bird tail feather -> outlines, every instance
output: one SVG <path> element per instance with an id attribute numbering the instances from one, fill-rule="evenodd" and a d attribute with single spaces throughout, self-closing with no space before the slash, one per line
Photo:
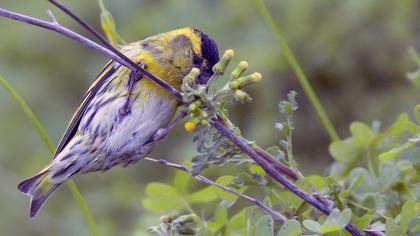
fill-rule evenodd
<path id="1" fill-rule="evenodd" d="M 42 171 L 36 175 L 21 182 L 17 187 L 20 191 L 31 197 L 30 204 L 30 217 L 33 218 L 41 208 L 49 197 L 54 191 L 61 183 L 52 183 L 48 177 L 49 169 L 47 168 Z"/>

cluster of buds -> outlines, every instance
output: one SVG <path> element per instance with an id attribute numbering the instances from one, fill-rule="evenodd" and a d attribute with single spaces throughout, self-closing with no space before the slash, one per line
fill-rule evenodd
<path id="1" fill-rule="evenodd" d="M 180 215 L 175 213 L 176 214 L 169 215 L 165 215 L 160 217 L 160 221 L 162 225 L 165 228 L 171 231 L 174 230 L 178 233 L 182 235 L 194 235 L 197 233 L 195 229 L 191 227 L 190 227 L 189 223 L 196 223 L 200 221 L 199 217 L 195 214 Z"/>
<path id="2" fill-rule="evenodd" d="M 185 124 L 184 128 L 189 132 L 193 132 L 195 131 L 197 126 L 199 125 L 204 126 L 208 126 L 209 124 L 208 120 L 209 116 L 208 112 L 204 109 L 203 110 L 202 104 L 200 100 L 197 100 L 189 105 L 188 110 L 190 114 L 191 119 Z"/>
<path id="3" fill-rule="evenodd" d="M 205 127 L 209 125 L 209 118 L 213 113 L 210 106 L 220 101 L 225 97 L 232 97 L 237 101 L 243 103 L 247 101 L 251 101 L 251 97 L 244 91 L 242 89 L 247 86 L 256 82 L 260 81 L 262 77 L 260 73 L 254 73 L 249 75 L 243 76 L 242 75 L 248 67 L 248 63 L 245 61 L 241 61 L 230 74 L 230 79 L 224 87 L 212 96 L 208 96 L 207 94 L 209 83 L 204 85 L 200 85 L 195 82 L 200 73 L 199 69 L 193 68 L 188 75 L 184 78 L 182 87 L 184 103 L 185 102 L 189 104 L 188 109 L 191 119 L 185 124 L 184 128 L 189 132 L 194 132 L 199 125 Z M 230 49 L 225 51 L 225 52 L 219 61 L 213 67 L 214 74 L 209 78 L 209 82 L 225 74 L 226 70 L 234 55 L 234 51 Z"/>
<path id="4" fill-rule="evenodd" d="M 245 61 L 241 61 L 230 74 L 230 80 L 215 97 L 222 97 L 228 95 L 233 95 L 234 99 L 242 103 L 251 101 L 251 97 L 246 92 L 242 90 L 245 87 L 261 80 L 263 76 L 259 73 L 254 73 L 250 75 L 242 76 L 242 75 L 248 67 L 248 63 Z M 221 60 L 214 67 L 213 71 L 222 75 L 225 71 L 226 68 L 230 62 L 234 54 L 232 50 L 227 50 Z"/>
<path id="5" fill-rule="evenodd" d="M 238 66 L 232 73 L 232 78 L 233 78 L 229 84 L 229 89 L 231 89 L 234 93 L 234 98 L 238 101 L 242 103 L 251 101 L 251 96 L 250 98 L 249 94 L 242 90 L 241 89 L 248 85 L 252 84 L 261 80 L 262 78 L 261 74 L 256 72 L 250 75 L 245 76 L 237 78 L 234 78 L 234 73 L 236 69 L 240 69 L 245 68 L 247 67 L 247 63 L 243 60 Z"/>

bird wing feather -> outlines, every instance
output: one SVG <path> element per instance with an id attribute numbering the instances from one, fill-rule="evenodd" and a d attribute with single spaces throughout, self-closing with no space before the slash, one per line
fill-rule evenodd
<path id="1" fill-rule="evenodd" d="M 54 158 L 60 153 L 69 142 L 73 138 L 77 131 L 82 117 L 88 106 L 94 97 L 107 80 L 117 69 L 113 65 L 113 61 L 110 61 L 102 70 L 99 74 L 95 81 L 89 89 L 85 95 L 83 100 L 81 104 L 73 116 L 63 136 L 60 141 L 58 146 L 54 154 Z"/>

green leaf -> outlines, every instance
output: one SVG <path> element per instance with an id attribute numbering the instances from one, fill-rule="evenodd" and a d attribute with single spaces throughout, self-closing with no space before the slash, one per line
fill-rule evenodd
<path id="1" fill-rule="evenodd" d="M 414 200 L 409 200 L 404 203 L 404 204 L 401 211 L 401 219 L 400 224 L 403 229 L 406 230 L 408 229 L 408 225 L 411 220 L 415 218 L 416 218 L 420 211 L 420 203 L 418 203 Z"/>
<path id="2" fill-rule="evenodd" d="M 331 233 L 340 231 L 343 228 L 340 225 L 336 224 L 330 224 L 326 225 L 322 225 L 321 228 L 320 233 L 323 234 Z"/>
<path id="3" fill-rule="evenodd" d="M 187 196 L 187 198 L 188 202 L 192 204 L 195 203 L 208 203 L 217 199 L 218 199 L 218 195 L 217 195 L 213 186 L 210 186 L 195 192 Z"/>
<path id="4" fill-rule="evenodd" d="M 361 217 L 359 217 L 354 214 L 352 216 L 352 220 L 351 220 L 355 226 L 358 230 L 363 231 L 368 225 L 369 227 L 370 222 L 371 222 L 373 217 L 373 213 L 367 212 L 369 213 L 367 213 Z"/>
<path id="5" fill-rule="evenodd" d="M 239 235 L 246 235 L 247 227 L 247 214 L 248 212 L 253 210 L 257 208 L 255 206 L 251 206 L 243 209 L 232 217 L 231 218 L 227 224 L 226 227 L 226 232 L 229 232 L 230 234 L 235 233 Z"/>
<path id="6" fill-rule="evenodd" d="M 391 138 L 394 142 L 399 139 L 402 133 L 406 130 L 406 125 L 408 121 L 409 123 L 409 118 L 408 114 L 404 113 L 402 113 L 391 126 L 390 128 L 389 128 L 384 132 L 379 135 L 376 136 L 372 142 L 372 146 L 375 147 L 384 139 L 387 138 Z"/>
<path id="7" fill-rule="evenodd" d="M 326 220 L 321 227 L 321 233 L 325 234 L 334 232 L 339 231 L 345 228 L 346 225 L 350 222 L 352 213 L 351 209 L 348 208 L 343 210 L 340 214 L 340 212 L 336 207 L 330 214 L 327 218 Z"/>
<path id="8" fill-rule="evenodd" d="M 223 190 L 215 187 L 216 194 L 222 199 L 227 201 L 232 202 L 237 200 L 238 196 Z M 233 187 L 229 185 L 238 177 L 232 176 L 221 176 L 215 181 L 218 183 L 222 185 L 226 186 L 230 188 L 234 188 Z M 239 188 L 240 189 L 235 188 L 235 190 L 241 193 L 242 193 L 246 190 L 247 186 Z"/>
<path id="9" fill-rule="evenodd" d="M 119 47 L 118 43 L 125 44 L 124 40 L 122 38 L 118 33 L 116 29 L 116 24 L 114 19 L 112 15 L 105 7 L 102 0 L 98 0 L 101 10 L 100 16 L 101 26 L 109 42 L 113 46 L 116 48 L 120 48 Z"/>
<path id="10" fill-rule="evenodd" d="M 151 197 L 166 198 L 175 197 L 179 197 L 179 194 L 177 190 L 172 186 L 165 184 L 157 182 L 153 182 L 149 184 L 146 187 L 145 191 L 147 195 Z"/>
<path id="11" fill-rule="evenodd" d="M 354 122 L 350 125 L 350 129 L 352 136 L 352 141 L 353 145 L 360 148 L 364 148 L 368 146 L 369 146 L 375 135 L 374 134 L 370 128 L 370 127 L 363 123 L 359 122 Z"/>
<path id="12" fill-rule="evenodd" d="M 390 187 L 399 180 L 400 176 L 400 173 L 397 166 L 391 161 L 380 162 L 379 172 L 379 176 L 380 176 L 379 180 L 382 185 L 384 188 L 388 188 Z"/>
<path id="13" fill-rule="evenodd" d="M 314 233 L 321 233 L 321 225 L 317 222 L 313 220 L 307 219 L 302 222 L 302 223 L 305 228 L 310 231 Z"/>
<path id="14" fill-rule="evenodd" d="M 404 235 L 404 231 L 403 230 L 394 220 L 395 219 L 390 218 L 388 220 L 387 218 L 385 229 L 386 236 L 395 236 Z"/>
<path id="15" fill-rule="evenodd" d="M 265 215 L 257 221 L 256 225 L 255 236 L 272 236 L 274 235 L 273 228 L 273 220 L 271 216 L 269 215 Z"/>
<path id="16" fill-rule="evenodd" d="M 316 189 L 320 190 L 324 187 L 326 186 L 326 179 L 325 181 L 324 177 L 317 175 L 312 175 L 307 177 L 306 177 L 316 188 Z"/>
<path id="17" fill-rule="evenodd" d="M 354 174 L 352 174 L 356 172 L 352 172 L 349 177 L 349 180 L 350 184 L 347 191 L 350 193 L 354 191 L 357 188 L 363 183 L 365 179 L 365 175 L 361 173 L 357 174 L 359 175 Z"/>
<path id="18" fill-rule="evenodd" d="M 407 153 L 407 159 L 411 161 L 415 168 L 419 168 L 420 166 L 420 146 L 417 146 L 412 149 L 412 150 Z"/>
<path id="19" fill-rule="evenodd" d="M 345 228 L 346 225 L 350 223 L 352 214 L 352 210 L 349 208 L 347 208 L 343 210 L 340 214 L 338 220 L 339 225 L 343 228 Z"/>
<path id="20" fill-rule="evenodd" d="M 381 153 L 378 158 L 382 161 L 392 160 L 399 156 L 401 153 L 409 149 L 414 146 L 414 143 L 410 142 L 408 142 L 403 145 L 392 149 L 388 151 Z"/>
<path id="21" fill-rule="evenodd" d="M 150 198 L 146 198 L 142 200 L 142 205 L 146 210 L 150 212 L 157 213 L 171 211 L 178 209 L 180 209 L 182 206 L 178 199 L 165 199 L 167 200 Z"/>
<path id="22" fill-rule="evenodd" d="M 249 167 L 251 173 L 253 174 L 257 174 L 261 176 L 265 176 L 266 174 L 266 173 L 263 168 L 258 165 L 251 165 L 250 168 Z"/>
<path id="23" fill-rule="evenodd" d="M 356 168 L 352 170 L 349 176 L 350 181 L 351 180 L 355 180 L 359 178 L 362 178 L 363 180 L 358 187 L 354 187 L 350 193 L 352 196 L 357 197 L 357 199 L 363 200 L 369 197 L 370 196 L 377 196 L 380 192 L 381 190 L 378 178 L 376 178 L 372 177 L 370 173 L 364 168 L 360 167 L 356 167 Z M 363 176 L 364 177 L 359 177 L 359 176 Z"/>
<path id="24" fill-rule="evenodd" d="M 360 149 L 348 143 L 341 141 L 337 141 L 332 143 L 329 147 L 329 151 L 331 155 L 336 161 L 344 163 L 350 163 L 356 160 L 358 157 L 360 153 Z"/>
<path id="25" fill-rule="evenodd" d="M 174 182 L 174 186 L 180 194 L 185 194 L 191 182 L 192 178 L 190 174 L 183 171 L 178 170 L 175 176 Z M 191 163 L 189 162 L 187 162 L 183 165 L 190 169 L 191 167 Z"/>
<path id="26" fill-rule="evenodd" d="M 284 223 L 280 229 L 277 234 L 277 236 L 299 236 L 303 231 L 301 227 L 301 225 L 299 221 L 294 219 L 289 219 Z"/>
<path id="27" fill-rule="evenodd" d="M 142 200 L 142 204 L 145 209 L 151 212 L 158 212 L 171 211 L 182 207 L 180 195 L 174 187 L 163 183 L 155 182 L 148 184 L 145 190 L 147 197 Z"/>
<path id="28" fill-rule="evenodd" d="M 414 169 L 413 164 L 411 161 L 407 160 L 402 160 L 398 161 L 397 165 L 400 171 L 404 173 L 410 172 L 409 171 Z"/>
<path id="29" fill-rule="evenodd" d="M 214 220 L 209 223 L 208 224 L 208 228 L 214 233 L 218 232 L 225 224 L 227 222 L 228 218 L 227 208 L 222 206 L 220 206 L 216 209 L 215 213 Z"/>

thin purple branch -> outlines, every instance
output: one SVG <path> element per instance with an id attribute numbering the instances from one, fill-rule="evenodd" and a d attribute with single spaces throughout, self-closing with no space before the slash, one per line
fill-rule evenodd
<path id="1" fill-rule="evenodd" d="M 186 167 L 187 166 L 176 164 L 162 159 L 158 160 L 151 158 L 147 157 L 144 159 L 154 162 L 158 163 L 162 165 L 178 169 L 189 174 L 194 178 L 203 183 L 210 185 L 212 185 L 237 196 L 246 200 L 252 204 L 257 206 L 261 208 L 263 211 L 272 216 L 274 220 L 284 223 L 287 219 L 286 217 L 270 208 L 260 200 L 253 198 L 247 195 L 241 193 L 235 190 L 215 182 L 203 176 L 199 175 L 192 175 L 191 171 Z"/>
<path id="2" fill-rule="evenodd" d="M 177 89 L 176 89 L 164 81 L 160 79 L 154 75 L 143 69 L 131 60 L 126 60 L 117 55 L 113 51 L 106 48 L 72 31 L 67 28 L 60 25 L 54 20 L 50 21 L 46 21 L 35 18 L 0 8 L 0 16 L 13 20 L 29 24 L 43 28 L 49 30 L 56 32 L 82 44 L 83 45 L 88 47 L 103 54 L 109 58 L 118 62 L 134 71 L 139 71 L 148 79 L 152 81 L 167 91 L 175 96 L 182 102 L 182 97 Z M 50 13 L 49 15 L 50 19 L 52 17 Z"/>
<path id="3" fill-rule="evenodd" d="M 331 211 L 331 209 L 323 204 L 313 197 L 309 195 L 302 190 L 293 183 L 279 173 L 274 166 L 270 165 L 270 163 L 265 160 L 252 148 L 250 146 L 247 142 L 243 140 L 232 132 L 219 120 L 213 120 L 211 123 L 219 132 L 230 140 L 238 146 L 245 153 L 251 158 L 260 166 L 264 169 L 266 173 L 280 183 L 289 190 L 302 199 L 313 206 L 324 214 L 329 215 Z M 346 228 L 352 235 L 356 236 L 360 236 L 362 235 L 351 223 L 346 226 Z"/>
<path id="4" fill-rule="evenodd" d="M 266 161 L 272 165 L 277 171 L 287 176 L 294 181 L 296 181 L 300 178 L 299 177 L 298 173 L 279 162 L 277 161 L 269 154 L 264 150 L 261 148 L 257 146 L 258 147 L 253 147 L 254 151 Z"/>

